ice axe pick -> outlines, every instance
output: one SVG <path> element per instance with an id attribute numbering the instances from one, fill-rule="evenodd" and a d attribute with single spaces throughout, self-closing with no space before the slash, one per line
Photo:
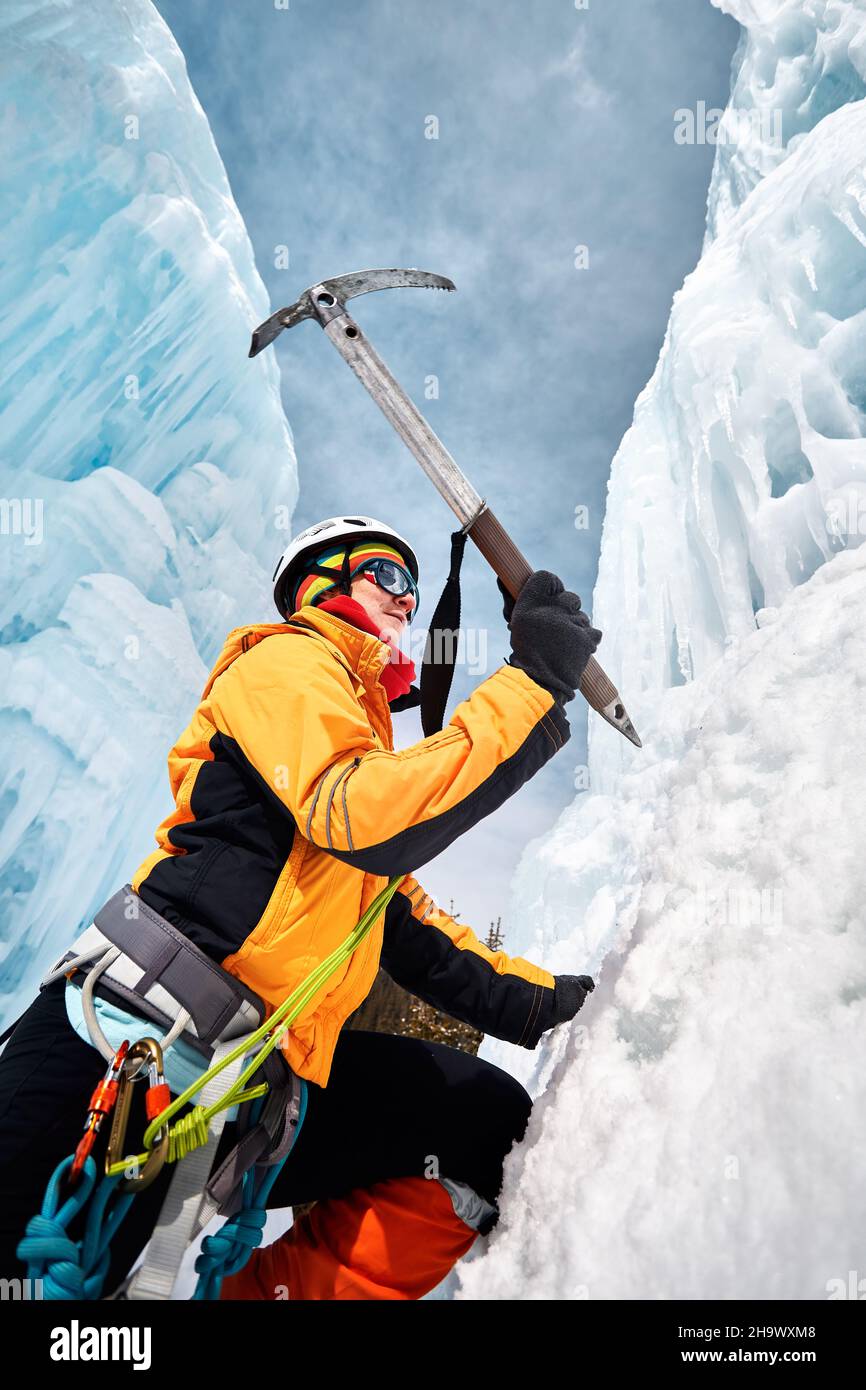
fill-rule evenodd
<path id="1" fill-rule="evenodd" d="M 370 269 L 325 280 L 308 288 L 292 306 L 277 311 L 254 331 L 249 354 L 253 358 L 285 330 L 310 317 L 320 323 L 328 337 L 388 419 L 504 585 L 514 598 L 534 571 L 397 381 L 345 307 L 347 300 L 372 291 L 400 287 L 424 287 L 454 291 L 453 281 L 433 273 L 411 269 Z M 593 709 L 636 746 L 643 746 L 617 690 L 596 659 L 591 657 L 580 682 L 580 691 Z"/>

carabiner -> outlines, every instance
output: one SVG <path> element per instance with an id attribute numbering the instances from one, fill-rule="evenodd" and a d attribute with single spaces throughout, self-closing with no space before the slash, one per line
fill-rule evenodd
<path id="1" fill-rule="evenodd" d="M 130 1045 L 125 1040 L 118 1049 L 109 1063 L 104 1077 L 97 1085 L 91 1097 L 85 1122 L 83 1135 L 75 1151 L 71 1168 L 68 1174 L 69 1185 L 75 1185 L 92 1150 L 104 1119 L 111 1113 L 117 1098 L 120 1074 Z"/>
<path id="2" fill-rule="evenodd" d="M 164 1080 L 162 1048 L 155 1039 L 147 1037 L 139 1040 L 128 1051 L 120 1079 L 115 1111 L 106 1156 L 106 1174 L 115 1165 L 123 1163 L 133 1084 L 146 1070 L 149 1084 L 145 1100 L 147 1120 L 155 1119 L 170 1103 L 170 1091 Z M 152 1149 L 142 1166 L 130 1157 L 129 1164 L 141 1169 L 133 1175 L 124 1177 L 119 1184 L 119 1192 L 141 1191 L 152 1183 L 162 1169 L 168 1155 L 169 1133 L 167 1127 L 158 1133 Z"/>

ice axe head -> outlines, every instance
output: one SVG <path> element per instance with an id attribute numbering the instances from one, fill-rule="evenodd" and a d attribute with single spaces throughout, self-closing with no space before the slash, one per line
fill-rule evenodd
<path id="1" fill-rule="evenodd" d="M 453 291 L 456 287 L 449 278 L 413 268 L 403 269 L 370 269 L 348 274 L 321 282 L 307 289 L 292 306 L 277 311 L 253 332 L 249 356 L 254 357 L 284 330 L 310 317 L 324 323 L 341 312 L 348 299 L 373 291 L 399 287 L 425 287 Z"/>

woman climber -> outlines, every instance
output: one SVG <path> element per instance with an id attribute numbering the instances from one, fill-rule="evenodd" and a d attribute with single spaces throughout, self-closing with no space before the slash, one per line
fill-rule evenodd
<path id="1" fill-rule="evenodd" d="M 316 1204 L 222 1286 L 224 1299 L 421 1299 L 495 1222 L 504 1156 L 525 1131 L 532 1102 L 507 1073 L 473 1056 L 423 1040 L 342 1029 L 370 991 L 380 965 L 404 988 L 489 1035 L 532 1049 L 546 1030 L 575 1016 L 593 983 L 589 977 L 558 976 L 487 946 L 432 902 L 412 873 L 511 797 L 570 737 L 564 711 L 601 636 L 555 575 L 537 571 L 507 610 L 513 654 L 458 707 L 444 730 L 398 752 L 393 749 L 391 711 L 418 702 L 413 666 L 397 645 L 418 607 L 418 565 L 411 546 L 388 526 L 369 517 L 338 517 L 308 529 L 292 542 L 275 575 L 275 601 L 283 621 L 230 632 L 190 723 L 168 756 L 175 807 L 156 831 L 157 846 L 131 879 L 131 893 L 175 943 L 179 936 L 272 1012 L 338 946 L 389 878 L 403 876 L 382 917 L 354 953 L 327 978 L 282 1039 L 283 1059 L 306 1084 L 305 1121 L 267 1201 L 270 1208 Z M 0 1060 L 1 1276 L 23 1277 L 15 1249 L 55 1167 L 77 1145 L 91 1093 L 105 1073 L 105 1057 L 91 1042 L 77 967 L 46 985 L 20 1021 Z M 153 1231 L 170 1177 L 169 1166 L 134 1200 L 112 1243 L 106 1293 L 123 1280 Z M 159 977 L 117 993 L 108 977 L 92 991 L 91 1007 L 108 1044 L 161 1033 L 130 1003 Z M 184 1089 L 196 1058 L 182 1034 L 166 1054 L 166 1075 L 173 1091 Z M 222 1133 L 217 1163 L 234 1142 L 231 1121 Z"/>

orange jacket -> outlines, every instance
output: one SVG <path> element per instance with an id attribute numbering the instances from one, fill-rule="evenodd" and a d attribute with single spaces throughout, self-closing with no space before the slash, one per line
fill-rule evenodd
<path id="1" fill-rule="evenodd" d="M 380 962 L 409 989 L 486 1031 L 532 1048 L 555 1019 L 553 976 L 524 960 L 490 950 L 466 927 L 437 909 L 410 874 L 512 795 L 570 737 L 567 719 L 551 695 L 520 670 L 504 664 L 459 705 L 445 729 L 401 751 L 394 751 L 389 706 L 379 675 L 389 656 L 387 645 L 335 615 L 307 606 L 285 623 L 236 629 L 229 634 L 193 717 L 168 756 L 175 807 L 156 832 L 158 847 L 138 869 L 132 883 L 143 899 L 274 1008 L 341 942 L 391 875 L 406 875 L 386 914 L 351 958 L 322 987 L 286 1037 L 285 1054 L 297 1074 L 324 1086 L 340 1028 L 369 992 Z"/>

